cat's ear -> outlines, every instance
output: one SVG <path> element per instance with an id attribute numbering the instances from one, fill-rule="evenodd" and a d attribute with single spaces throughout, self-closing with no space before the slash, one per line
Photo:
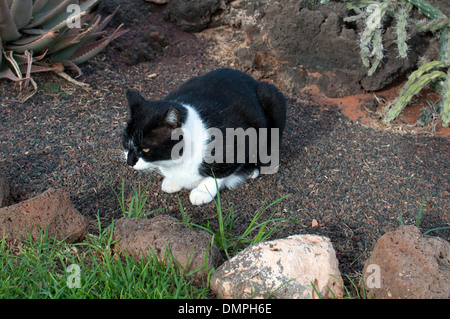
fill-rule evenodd
<path id="1" fill-rule="evenodd" d="M 130 109 L 132 114 L 135 114 L 136 112 L 142 105 L 145 100 L 139 92 L 132 90 L 127 90 L 126 95 Z"/>
<path id="2" fill-rule="evenodd" d="M 177 108 L 173 107 L 170 107 L 165 114 L 165 123 L 168 125 L 173 128 L 180 127 L 181 127 L 181 116 L 180 112 Z"/>

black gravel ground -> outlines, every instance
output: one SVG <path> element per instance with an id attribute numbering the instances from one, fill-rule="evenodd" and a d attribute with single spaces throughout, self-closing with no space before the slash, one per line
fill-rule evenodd
<path id="1" fill-rule="evenodd" d="M 369 256 L 377 239 L 383 234 L 400 226 L 399 215 L 406 224 L 414 224 L 423 198 L 424 204 L 420 229 L 424 230 L 450 225 L 449 204 L 449 139 L 397 134 L 391 132 L 371 129 L 352 122 L 340 113 L 337 107 L 324 107 L 314 102 L 314 97 L 299 93 L 288 97 L 288 117 L 279 172 L 273 175 L 264 175 L 234 190 L 221 192 L 222 206 L 225 210 L 233 206 L 236 220 L 235 234 L 239 234 L 261 208 L 286 195 L 290 195 L 266 212 L 263 217 L 267 219 L 276 207 L 275 217 L 282 216 L 293 220 L 273 238 L 297 234 L 316 234 L 329 236 L 336 250 L 343 275 L 357 276 L 362 271 L 363 263 Z M 69 193 L 75 206 L 81 213 L 94 219 L 98 213 L 105 224 L 121 216 L 118 202 L 108 181 L 117 192 L 124 180 L 127 199 L 133 186 L 150 183 L 148 209 L 164 208 L 162 212 L 181 218 L 178 197 L 160 192 L 161 178 L 145 176 L 128 168 L 121 156 L 121 133 L 127 117 L 126 88 L 140 90 L 145 97 L 155 99 L 161 98 L 189 78 L 225 66 L 208 58 L 205 52 L 208 44 L 192 35 L 163 26 L 171 44 L 155 61 L 128 66 L 124 63 L 126 39 L 118 39 L 117 50 L 109 50 L 81 66 L 85 75 L 79 79 L 91 85 L 89 92 L 71 85 L 53 74 L 35 76 L 41 90 L 24 104 L 14 101 L 18 90 L 10 81 L 0 81 L 0 165 L 8 177 L 14 202 L 18 202 L 36 195 L 51 187 L 63 189 Z M 200 223 L 217 212 L 213 202 L 198 208 L 190 204 L 187 190 L 179 194 L 185 210 L 192 215 L 192 222 Z M 439 230 L 431 233 L 449 240 L 450 230 Z M 130 30 L 129 39 L 139 30 Z"/>

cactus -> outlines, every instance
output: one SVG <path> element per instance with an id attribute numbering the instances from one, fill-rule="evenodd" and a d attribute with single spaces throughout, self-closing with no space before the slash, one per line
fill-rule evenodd
<path id="1" fill-rule="evenodd" d="M 434 7 L 424 0 L 407 0 L 407 1 L 420 10 L 423 15 L 432 20 L 440 18 L 444 18 L 446 17 L 438 8 Z"/>
<path id="2" fill-rule="evenodd" d="M 444 126 L 448 126 L 450 121 L 450 19 L 438 9 L 429 4 L 426 0 L 400 0 L 396 1 L 386 0 L 358 0 L 348 4 L 347 9 L 355 11 L 356 15 L 343 20 L 349 23 L 361 19 L 365 20 L 365 28 L 361 34 L 360 45 L 362 63 L 369 68 L 367 75 L 371 76 L 377 69 L 383 57 L 383 47 L 381 35 L 383 28 L 383 20 L 386 15 L 392 16 L 396 23 L 395 28 L 396 32 L 398 53 L 400 58 L 406 58 L 408 53 L 407 38 L 408 21 L 414 23 L 418 32 L 425 32 L 432 31 L 439 37 L 440 45 L 440 53 L 436 61 L 432 61 L 422 65 L 410 75 L 398 98 L 386 115 L 384 120 L 387 124 L 396 118 L 416 94 L 426 86 L 432 83 L 439 89 L 442 101 L 441 116 Z M 429 20 L 421 21 L 415 21 L 408 18 L 409 12 L 414 6 Z"/>
<path id="3" fill-rule="evenodd" d="M 447 26 L 447 27 L 443 29 L 440 39 L 440 53 L 438 59 L 438 60 L 442 61 L 448 65 L 450 65 L 450 25 Z"/>
<path id="4" fill-rule="evenodd" d="M 450 123 L 450 69 L 448 64 L 442 61 L 433 61 L 422 65 L 408 77 L 408 81 L 404 86 L 394 104 L 388 111 L 386 115 L 383 119 L 385 123 L 389 123 L 399 116 L 403 109 L 409 104 L 413 97 L 419 93 L 426 86 L 436 81 L 442 81 L 442 85 L 440 85 L 441 105 L 442 103 L 441 112 L 441 118 L 443 122 L 443 126 L 447 128 Z M 441 71 L 447 69 L 447 72 Z"/>
<path id="5" fill-rule="evenodd" d="M 416 95 L 426 86 L 432 82 L 438 79 L 443 80 L 447 80 L 447 74 L 444 72 L 439 70 L 440 68 L 445 67 L 444 63 L 438 61 L 435 61 L 425 64 L 420 67 L 410 75 L 407 82 L 400 92 L 399 97 L 395 102 L 393 107 L 390 108 L 384 120 L 387 124 L 392 121 L 399 116 L 402 110 L 408 105 L 412 98 Z"/>
<path id="6" fill-rule="evenodd" d="M 382 21 L 387 11 L 390 1 L 388 0 L 381 3 L 371 3 L 366 8 L 367 17 L 365 20 L 366 25 L 360 40 L 360 47 L 362 62 L 366 67 L 370 67 L 370 58 L 375 57 L 375 61 L 369 71 L 369 75 L 373 74 L 381 61 L 383 57 L 383 48 L 381 35 L 382 29 Z M 348 19 L 344 21 L 349 21 Z"/>
<path id="7" fill-rule="evenodd" d="M 36 84 L 31 77 L 31 73 L 52 71 L 79 84 L 64 73 L 64 68 L 71 68 L 81 74 L 80 70 L 76 65 L 88 60 L 98 53 L 114 39 L 128 31 L 128 30 L 121 31 L 122 24 L 107 37 L 104 29 L 115 13 L 101 20 L 99 15 L 90 14 L 90 10 L 101 0 L 88 0 L 84 1 L 72 0 L 0 0 L 0 63 L 0 79 L 5 78 L 15 81 L 20 82 L 22 87 L 26 87 L 30 82 L 33 86 L 33 91 L 22 99 L 22 102 L 33 95 L 37 90 Z M 79 21 L 78 25 L 73 21 Z"/>
<path id="8" fill-rule="evenodd" d="M 407 58 L 407 50 L 408 52 L 407 40 L 408 36 L 407 35 L 407 23 L 408 11 L 406 7 L 407 6 L 400 6 L 395 12 L 396 25 L 397 43 L 398 50 L 399 54 L 399 57 L 404 59 Z"/>
<path id="9" fill-rule="evenodd" d="M 416 22 L 418 32 L 435 31 L 442 30 L 442 34 L 449 32 L 450 26 L 450 19 L 445 16 L 440 10 L 432 6 L 426 0 L 405 0 L 401 1 L 381 0 L 376 1 L 360 0 L 348 4 L 347 8 L 354 11 L 358 15 L 345 18 L 344 22 L 352 22 L 361 19 L 365 21 L 365 28 L 361 34 L 360 47 L 362 62 L 366 67 L 370 67 L 367 75 L 372 75 L 376 69 L 377 66 L 383 57 L 383 45 L 379 38 L 380 31 L 383 32 L 383 21 L 386 15 L 392 15 L 396 21 L 396 30 L 398 50 L 400 58 L 406 58 L 408 50 L 407 43 L 408 36 L 407 32 L 408 14 L 407 4 L 416 7 L 426 17 L 433 20 L 422 22 Z M 370 60 L 374 58 L 374 62 L 371 67 Z"/>
<path id="10" fill-rule="evenodd" d="M 373 49 L 370 55 L 375 57 L 375 59 L 373 63 L 371 68 L 369 69 L 368 74 L 369 76 L 373 74 L 376 70 L 377 69 L 379 64 L 382 60 L 384 56 L 383 53 L 382 34 L 381 36 L 382 30 L 378 29 L 374 32 L 373 39 L 372 43 Z"/>
<path id="11" fill-rule="evenodd" d="M 435 32 L 441 30 L 450 25 L 450 18 L 437 18 L 439 19 L 432 20 L 428 20 L 420 22 L 416 24 L 417 30 L 420 32 Z"/>
<path id="12" fill-rule="evenodd" d="M 450 124 L 450 68 L 447 72 L 447 76 L 442 86 L 443 87 L 441 91 L 441 99 L 442 103 L 441 108 L 441 116 L 443 123 L 443 127 L 448 127 Z"/>

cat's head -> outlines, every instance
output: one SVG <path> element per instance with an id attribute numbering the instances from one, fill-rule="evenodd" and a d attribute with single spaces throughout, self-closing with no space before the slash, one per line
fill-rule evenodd
<path id="1" fill-rule="evenodd" d="M 171 152 L 174 146 L 178 141 L 171 139 L 172 131 L 181 127 L 184 116 L 184 111 L 178 103 L 163 101 L 153 101 L 144 99 L 138 91 L 132 91 L 128 90 L 126 94 L 130 111 L 130 118 L 124 131 L 122 141 L 125 155 L 128 165 L 138 170 L 143 170 L 154 169 L 162 161 L 166 161 L 171 159 Z"/>

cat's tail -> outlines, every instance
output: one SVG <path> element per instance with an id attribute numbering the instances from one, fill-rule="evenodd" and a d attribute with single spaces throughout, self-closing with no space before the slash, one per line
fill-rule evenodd
<path id="1" fill-rule="evenodd" d="M 279 136 L 281 141 L 282 134 L 284 130 L 286 121 L 286 100 L 284 96 L 280 90 L 275 86 L 269 83 L 261 81 L 257 84 L 256 88 L 258 99 L 262 106 L 269 121 L 268 126 L 271 128 L 279 128 Z"/>

